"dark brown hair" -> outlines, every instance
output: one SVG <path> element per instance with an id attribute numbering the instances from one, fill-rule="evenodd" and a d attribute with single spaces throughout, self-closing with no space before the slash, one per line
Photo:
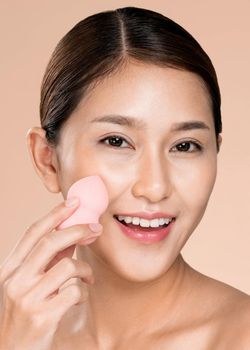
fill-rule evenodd
<path id="1" fill-rule="evenodd" d="M 58 43 L 51 57 L 46 69 L 41 88 L 40 114 L 41 126 L 46 132 L 46 139 L 51 145 L 55 146 L 59 143 L 60 129 L 83 97 L 99 82 L 106 77 L 111 75 L 123 68 L 129 60 L 134 60 L 152 64 L 163 67 L 170 67 L 193 72 L 201 77 L 209 93 L 213 115 L 216 137 L 222 132 L 221 114 L 220 110 L 221 100 L 219 87 L 215 70 L 209 57 L 192 35 L 187 32 L 184 28 L 169 18 L 159 13 L 147 9 L 135 7 L 124 7 L 114 10 L 101 12 L 90 16 L 77 23 Z M 217 141 L 217 150 L 219 149 Z"/>

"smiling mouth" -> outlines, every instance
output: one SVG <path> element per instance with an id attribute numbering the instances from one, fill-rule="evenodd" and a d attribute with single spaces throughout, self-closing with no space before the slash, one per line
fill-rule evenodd
<path id="1" fill-rule="evenodd" d="M 147 227 L 143 227 L 139 225 L 135 225 L 131 223 L 127 223 L 123 220 L 119 220 L 117 216 L 116 215 L 112 216 L 121 224 L 128 227 L 132 228 L 135 231 L 145 231 L 145 232 L 162 230 L 164 228 L 168 227 L 171 223 L 171 222 L 175 220 L 175 218 L 174 218 L 167 224 L 161 225 L 158 227 L 150 227 L 152 226 Z"/>

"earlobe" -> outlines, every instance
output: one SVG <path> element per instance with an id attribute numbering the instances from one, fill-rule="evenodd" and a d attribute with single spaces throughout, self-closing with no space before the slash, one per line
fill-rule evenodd
<path id="1" fill-rule="evenodd" d="M 33 127 L 28 130 L 26 137 L 26 141 L 29 154 L 34 168 L 39 177 L 41 178 L 45 186 L 50 192 L 57 193 L 61 191 L 60 189 L 58 169 L 56 158 L 55 148 L 48 144 L 45 134 L 45 130 L 40 127 Z"/>

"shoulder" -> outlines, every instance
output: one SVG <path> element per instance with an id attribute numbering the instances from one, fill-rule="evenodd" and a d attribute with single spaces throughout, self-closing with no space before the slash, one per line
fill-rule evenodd
<path id="1" fill-rule="evenodd" d="M 250 350 L 250 295 L 249 295 L 238 289 L 225 283 L 204 275 L 200 277 L 204 284 L 204 293 L 210 305 L 210 317 L 212 328 L 211 326 L 214 342 L 214 349 L 232 349 Z"/>
<path id="2" fill-rule="evenodd" d="M 250 296 L 246 294 L 239 290 L 232 287 L 228 287 L 229 294 L 225 304 L 225 314 L 222 320 L 221 327 L 221 331 L 230 346 L 234 346 L 235 349 L 239 349 L 244 350 L 250 349 Z"/>

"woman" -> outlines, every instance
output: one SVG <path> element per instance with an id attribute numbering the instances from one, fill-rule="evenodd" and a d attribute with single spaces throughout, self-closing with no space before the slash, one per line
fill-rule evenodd
<path id="1" fill-rule="evenodd" d="M 105 182 L 109 195 L 109 206 L 100 219 L 101 227 L 76 225 L 58 232 L 55 228 L 76 210 L 79 203 L 62 203 L 31 225 L 1 268 L 2 303 L 0 349 L 47 349 L 172 349 L 249 349 L 250 303 L 248 295 L 226 284 L 203 275 L 188 265 L 181 255 L 181 250 L 203 216 L 216 179 L 217 157 L 222 141 L 221 134 L 220 93 L 215 70 L 208 56 L 194 38 L 178 24 L 161 14 L 143 8 L 125 7 L 92 15 L 75 25 L 60 41 L 51 57 L 42 83 L 40 113 L 41 127 L 33 127 L 28 131 L 27 142 L 34 168 L 48 190 L 54 193 L 62 192 L 64 199 L 70 186 L 81 177 L 98 174 Z M 129 226 L 133 236 L 126 235 Z M 152 240 L 152 231 L 157 232 Z M 72 258 L 76 247 L 76 258 Z"/>

